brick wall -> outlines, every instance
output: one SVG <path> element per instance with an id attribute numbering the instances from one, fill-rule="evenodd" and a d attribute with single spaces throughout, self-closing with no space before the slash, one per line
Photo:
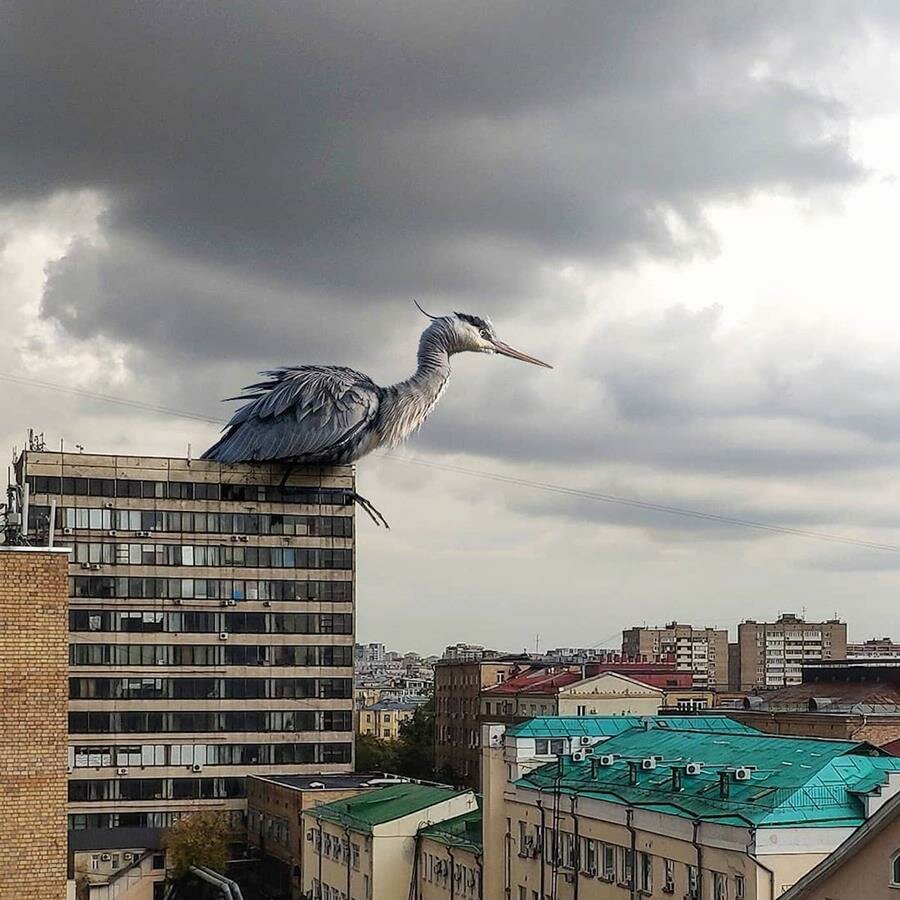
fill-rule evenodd
<path id="1" fill-rule="evenodd" d="M 57 551 L 0 549 L 0 900 L 62 900 L 66 894 L 66 798 L 67 688 L 67 553 Z"/>

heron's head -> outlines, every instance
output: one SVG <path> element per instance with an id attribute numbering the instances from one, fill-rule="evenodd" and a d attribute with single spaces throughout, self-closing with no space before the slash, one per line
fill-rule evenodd
<path id="1" fill-rule="evenodd" d="M 432 316 L 426 312 L 416 303 L 417 307 L 440 329 L 448 345 L 447 350 L 451 353 L 463 352 L 467 351 L 494 354 L 498 354 L 548 368 L 553 366 L 514 348 L 499 339 L 490 319 L 467 313 L 457 312 L 441 317 Z"/>

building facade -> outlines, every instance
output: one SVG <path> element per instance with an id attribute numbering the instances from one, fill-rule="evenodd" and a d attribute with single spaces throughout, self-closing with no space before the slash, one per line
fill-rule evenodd
<path id="1" fill-rule="evenodd" d="M 383 700 L 363 708 L 359 713 L 358 726 L 359 733 L 373 736 L 383 740 L 397 740 L 400 735 L 400 727 L 406 722 L 410 721 L 419 707 L 428 701 L 426 697 L 397 700 Z"/>
<path id="2" fill-rule="evenodd" d="M 477 809 L 477 799 L 473 793 L 424 784 L 407 784 L 385 787 L 380 790 L 313 808 L 303 815 L 304 839 L 307 844 L 302 878 L 304 889 L 313 900 L 348 900 L 353 897 L 371 900 L 399 900 L 411 896 L 417 858 L 420 832 L 429 825 L 462 816 Z"/>
<path id="3" fill-rule="evenodd" d="M 896 643 L 889 637 L 869 639 L 861 643 L 848 643 L 846 654 L 847 659 L 867 659 L 890 658 L 900 660 L 900 643 Z"/>
<path id="4" fill-rule="evenodd" d="M 510 675 L 522 667 L 522 660 L 446 660 L 439 660 L 435 666 L 434 696 L 435 700 L 435 768 L 440 773 L 447 773 L 447 780 L 462 783 L 478 791 L 480 783 L 480 729 L 481 725 L 480 700 L 482 691 L 489 686 L 501 683 Z"/>
<path id="5" fill-rule="evenodd" d="M 808 622 L 792 613 L 785 613 L 775 622 L 759 622 L 749 619 L 738 625 L 738 690 L 772 690 L 801 683 L 803 664 L 819 660 L 844 659 L 847 654 L 847 625 L 835 619 L 822 622 Z"/>
<path id="6" fill-rule="evenodd" d="M 623 631 L 622 652 L 626 656 L 643 657 L 653 660 L 663 657 L 674 657 L 677 672 L 691 672 L 694 686 L 700 689 L 726 688 L 728 684 L 728 630 L 707 627 L 697 628 L 688 624 L 672 622 L 663 627 L 634 627 Z"/>
<path id="7" fill-rule="evenodd" d="M 58 900 L 66 896 L 67 870 L 66 822 L 66 752 L 68 553 L 64 550 L 0 546 L 0 898 L 26 896 L 39 900 Z"/>
<path id="8" fill-rule="evenodd" d="M 413 900 L 483 900 L 482 885 L 483 876 L 482 813 L 480 807 L 468 813 L 427 826 L 419 831 L 418 856 L 414 869 L 412 890 L 408 896 Z"/>
<path id="9" fill-rule="evenodd" d="M 353 473 L 351 468 L 296 470 L 283 487 L 283 467 L 236 465 L 181 459 L 25 452 L 17 465 L 18 482 L 28 488 L 28 534 L 45 536 L 52 527 L 57 543 L 69 546 L 69 825 L 71 829 L 162 828 L 183 812 L 206 808 L 242 815 L 247 773 L 345 772 L 352 769 L 354 600 Z"/>

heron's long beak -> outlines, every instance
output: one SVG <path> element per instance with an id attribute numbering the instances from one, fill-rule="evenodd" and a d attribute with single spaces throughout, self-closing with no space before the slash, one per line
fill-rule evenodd
<path id="1" fill-rule="evenodd" d="M 497 353 L 532 364 L 552 369 L 553 367 L 545 362 L 524 353 L 498 340 L 491 341 Z"/>

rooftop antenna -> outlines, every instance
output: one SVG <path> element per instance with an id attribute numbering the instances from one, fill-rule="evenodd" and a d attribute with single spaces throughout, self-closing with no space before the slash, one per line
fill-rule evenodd
<path id="1" fill-rule="evenodd" d="M 192 457 L 192 446 L 189 441 L 187 444 L 187 462 L 189 467 L 191 465 Z"/>

